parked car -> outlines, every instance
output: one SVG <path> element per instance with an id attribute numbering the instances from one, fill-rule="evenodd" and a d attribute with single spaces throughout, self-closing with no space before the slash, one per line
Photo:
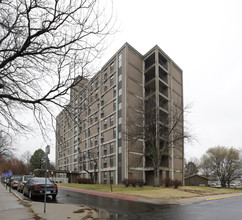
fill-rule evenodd
<path id="1" fill-rule="evenodd" d="M 33 175 L 25 175 L 21 177 L 21 179 L 18 184 L 17 189 L 18 191 L 22 193 L 23 192 L 24 184 L 30 179 L 34 177 Z"/>
<path id="2" fill-rule="evenodd" d="M 13 189 L 17 189 L 18 184 L 21 179 L 21 177 L 19 176 L 15 176 L 11 178 L 11 186 Z"/>
<path id="3" fill-rule="evenodd" d="M 9 185 L 9 178 L 7 177 L 5 177 L 3 183 Z"/>
<path id="4" fill-rule="evenodd" d="M 39 197 L 44 196 L 45 192 L 45 178 L 39 177 L 35 177 L 30 179 L 25 183 L 24 187 L 23 192 L 24 195 L 28 195 L 30 199 L 34 199 L 33 198 L 38 196 Z M 53 183 L 47 178 L 46 191 L 46 195 L 49 196 L 49 195 L 52 196 L 53 201 L 56 197 L 58 193 L 58 189 L 57 185 Z"/>
<path id="5" fill-rule="evenodd" d="M 6 182 L 7 186 L 10 186 L 10 178 L 8 177 L 5 178 L 5 184 Z"/>

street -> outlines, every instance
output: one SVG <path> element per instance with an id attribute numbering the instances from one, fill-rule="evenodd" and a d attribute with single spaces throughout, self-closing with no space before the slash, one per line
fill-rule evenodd
<path id="1" fill-rule="evenodd" d="M 104 210 L 110 213 L 110 219 L 122 219 L 143 220 L 150 219 L 154 220 L 159 219 L 182 220 L 200 220 L 209 219 L 213 220 L 221 219 L 219 220 L 228 219 L 241 219 L 241 212 L 242 198 L 241 196 L 237 197 L 208 201 L 185 205 L 157 205 L 149 203 L 140 202 L 115 198 L 94 195 L 67 190 L 59 189 L 59 193 L 56 201 L 52 201 L 51 198 L 47 199 L 47 203 L 53 203 L 76 204 L 88 206 L 96 209 L 97 210 Z M 34 201 L 43 202 L 41 198 Z M 23 198 L 28 200 L 27 196 Z"/>
<path id="2" fill-rule="evenodd" d="M 86 205 L 92 207 L 103 209 L 110 213 L 110 219 L 128 219 L 139 220 L 154 219 L 190 220 L 219 219 L 221 220 L 226 219 L 241 219 L 241 213 L 242 197 L 236 197 L 224 199 L 210 201 L 206 201 L 187 205 L 156 205 L 148 203 L 138 202 L 99 196 L 91 195 L 83 193 L 78 193 L 70 191 L 64 190 L 59 190 L 58 201 L 65 203 L 73 203 Z"/>

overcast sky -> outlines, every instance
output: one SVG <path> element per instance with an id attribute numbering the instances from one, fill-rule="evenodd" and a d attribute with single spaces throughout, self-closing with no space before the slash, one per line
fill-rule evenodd
<path id="1" fill-rule="evenodd" d="M 238 148 L 242 147 L 242 51 L 242 1 L 238 0 L 171 0 L 167 1 L 163 0 L 151 0 L 147 1 L 143 0 L 113 0 L 114 15 L 116 13 L 118 32 L 109 40 L 109 46 L 101 60 L 96 62 L 102 65 L 126 42 L 130 44 L 141 53 L 144 54 L 156 44 L 170 56 L 183 71 L 184 95 L 185 104 L 192 102 L 193 106 L 187 119 L 192 127 L 193 132 L 196 133 L 198 141 L 190 145 L 185 144 L 185 158 L 195 157 L 199 158 L 209 148 L 219 145 Z M 45 146 L 45 142 L 41 142 L 30 149 L 27 147 L 36 141 L 31 136 L 22 149 L 28 149 L 32 152 L 42 146 Z M 54 160 L 55 143 L 52 139 L 51 146 L 51 159 Z"/>

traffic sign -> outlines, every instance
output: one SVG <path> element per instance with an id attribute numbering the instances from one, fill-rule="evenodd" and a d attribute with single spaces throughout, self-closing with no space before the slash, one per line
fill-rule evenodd
<path id="1" fill-rule="evenodd" d="M 13 175 L 13 171 L 11 170 L 9 170 L 8 173 L 9 176 L 12 176 Z"/>

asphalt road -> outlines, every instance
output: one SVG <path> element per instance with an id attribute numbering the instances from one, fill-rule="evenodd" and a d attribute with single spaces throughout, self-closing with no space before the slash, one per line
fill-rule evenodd
<path id="1" fill-rule="evenodd" d="M 168 205 L 156 205 L 152 204 L 108 197 L 87 194 L 85 193 L 75 192 L 67 190 L 59 189 L 59 193 L 56 201 L 52 201 L 51 199 L 48 199 L 47 202 L 54 202 L 68 204 L 76 204 L 83 205 L 91 207 L 98 209 L 105 210 L 110 213 L 110 219 L 148 220 L 164 220 L 162 219 L 177 220 L 235 220 L 242 219 L 242 209 L 241 211 L 242 203 L 242 196 L 216 200 L 208 201 L 201 202 L 187 205 L 176 205 L 172 206 Z M 38 201 L 42 202 L 41 199 Z M 25 196 L 24 198 L 28 200 Z"/>

